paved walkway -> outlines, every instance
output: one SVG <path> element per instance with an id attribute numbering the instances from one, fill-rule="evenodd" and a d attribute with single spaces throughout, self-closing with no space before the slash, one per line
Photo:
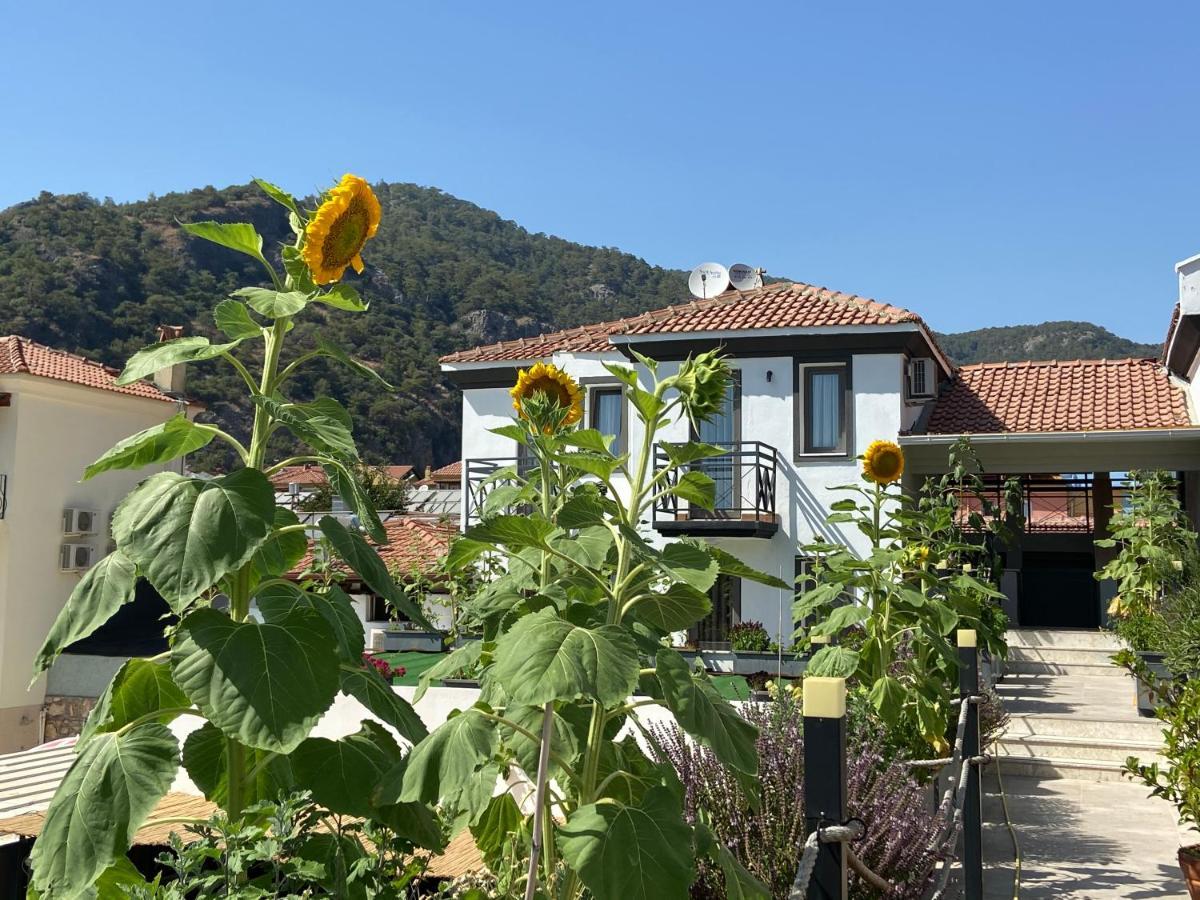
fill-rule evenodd
<path id="1" fill-rule="evenodd" d="M 1126 780 L 1113 780 L 1112 773 L 1063 770 L 1058 773 L 1077 776 L 1064 778 L 1030 770 L 1019 758 L 1000 755 L 999 764 L 1009 811 L 1023 853 L 1020 897 L 1101 900 L 1109 898 L 1187 898 L 1176 858 L 1177 849 L 1187 838 L 1177 824 L 1173 806 L 1148 795 L 1145 788 Z M 1084 678 L 1067 675 L 1044 675 L 1001 682 L 1001 693 L 1018 729 L 1043 717 L 1068 718 L 1083 735 L 1094 732 L 1096 739 L 1147 726 L 1132 707 L 1132 685 L 1124 678 Z M 1013 851 L 994 771 L 984 778 L 984 817 L 985 897 L 1006 899 L 1013 897 Z"/>

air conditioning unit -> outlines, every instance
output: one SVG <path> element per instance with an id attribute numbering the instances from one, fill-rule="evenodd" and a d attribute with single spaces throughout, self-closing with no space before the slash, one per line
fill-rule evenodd
<path id="1" fill-rule="evenodd" d="M 94 510 L 71 508 L 65 508 L 63 512 L 62 520 L 63 526 L 63 535 L 88 535 L 97 533 L 100 525 L 100 517 L 98 512 Z"/>
<path id="2" fill-rule="evenodd" d="M 94 549 L 90 544 L 68 543 L 60 546 L 60 570 L 64 572 L 77 572 L 86 570 L 92 566 L 94 557 Z"/>
<path id="3" fill-rule="evenodd" d="M 915 358 L 908 361 L 908 374 L 909 396 L 913 398 L 925 398 L 932 397 L 936 394 L 937 384 L 937 370 L 932 358 Z"/>

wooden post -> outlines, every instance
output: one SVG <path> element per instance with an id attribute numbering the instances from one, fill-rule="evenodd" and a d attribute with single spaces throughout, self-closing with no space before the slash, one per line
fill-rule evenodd
<path id="1" fill-rule="evenodd" d="M 846 679 L 810 676 L 803 680 L 803 728 L 805 761 L 804 784 L 805 791 L 806 835 L 821 827 L 845 822 L 847 815 L 846 704 Z M 821 843 L 807 893 L 808 900 L 844 900 L 848 895 L 847 865 L 844 843 Z"/>
<path id="2" fill-rule="evenodd" d="M 966 794 L 963 810 L 963 850 L 962 861 L 964 896 L 967 900 L 982 900 L 981 796 L 980 787 L 980 770 L 978 766 L 969 766 L 965 788 Z M 974 630 L 960 629 L 957 634 L 959 673 L 959 693 L 962 703 L 968 704 L 963 745 L 963 759 L 979 756 L 980 748 L 979 715 L 978 704 L 968 702 L 969 698 L 979 694 L 977 635 Z"/>

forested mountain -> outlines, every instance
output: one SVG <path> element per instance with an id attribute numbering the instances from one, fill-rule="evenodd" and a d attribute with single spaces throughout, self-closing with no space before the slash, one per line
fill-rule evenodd
<path id="1" fill-rule="evenodd" d="M 611 248 L 595 248 L 528 231 L 494 213 L 434 189 L 387 183 L 375 186 L 385 214 L 378 236 L 366 249 L 367 270 L 356 284 L 372 305 L 365 315 L 351 315 L 317 305 L 307 308 L 288 344 L 295 351 L 312 345 L 318 331 L 374 364 L 398 390 L 390 396 L 336 365 L 314 364 L 292 383 L 297 399 L 329 394 L 343 400 L 351 410 L 363 455 L 373 461 L 440 465 L 458 457 L 459 394 L 438 374 L 437 356 L 456 349 L 621 316 L 684 299 L 685 276 Z M 185 235 L 177 221 L 252 220 L 271 249 L 290 237 L 282 211 L 251 185 L 221 189 L 207 188 L 125 204 L 78 195 L 47 194 L 0 212 L 0 334 L 15 333 L 120 366 L 128 355 L 153 340 L 159 324 L 184 324 L 189 332 L 216 336 L 210 313 L 215 302 L 237 287 L 261 282 L 261 274 L 250 259 Z M 1087 323 L 1052 323 L 941 336 L 945 350 L 958 360 L 1141 355 L 1158 349 L 1133 344 Z M 240 431 L 250 417 L 238 376 L 218 362 L 191 366 L 189 392 L 209 406 L 206 414 Z M 219 468 L 225 461 L 214 453 L 194 460 L 199 467 Z"/>
<path id="2" fill-rule="evenodd" d="M 939 334 L 938 339 L 942 349 L 960 364 L 980 362 L 1058 359 L 1111 359 L 1133 357 L 1156 357 L 1162 345 L 1138 343 L 1118 336 L 1104 328 L 1087 322 L 1060 321 L 1033 325 L 992 327 L 950 334 Z"/>

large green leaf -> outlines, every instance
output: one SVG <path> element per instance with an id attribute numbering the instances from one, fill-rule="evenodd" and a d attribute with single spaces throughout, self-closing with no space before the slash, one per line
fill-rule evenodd
<path id="1" fill-rule="evenodd" d="M 300 210 L 295 200 L 290 193 L 277 186 L 272 183 L 260 178 L 254 178 L 253 181 L 273 200 L 283 206 L 295 215 L 300 216 Z"/>
<path id="2" fill-rule="evenodd" d="M 382 721 L 396 729 L 401 736 L 413 743 L 419 742 L 427 736 L 428 732 L 423 722 L 409 703 L 397 694 L 391 685 L 375 670 L 364 667 L 361 663 L 357 666 L 345 664 L 340 669 L 340 687 L 342 692 L 355 698 Z"/>
<path id="3" fill-rule="evenodd" d="M 540 740 L 533 740 L 515 729 L 501 725 L 504 744 L 513 752 L 516 763 L 532 780 L 537 772 L 541 744 Z M 570 760 L 579 751 L 573 727 L 555 711 L 551 737 L 551 748 L 561 759 Z M 504 718 L 523 728 L 534 735 L 541 735 L 545 707 L 510 705 L 504 711 Z"/>
<path id="4" fill-rule="evenodd" d="M 403 762 L 387 773 L 380 786 L 377 799 L 382 803 L 403 802 L 435 803 L 441 800 L 454 803 L 463 792 L 471 790 L 478 774 L 489 762 L 497 749 L 497 730 L 494 724 L 474 707 L 463 711 L 454 711 L 446 722 L 413 747 Z"/>
<path id="5" fill-rule="evenodd" d="M 685 443 L 660 442 L 658 446 L 663 450 L 673 465 L 678 466 L 684 466 L 703 459 L 728 455 L 729 449 L 702 442 L 694 441 Z"/>
<path id="6" fill-rule="evenodd" d="M 359 519 L 359 525 L 374 542 L 383 543 L 386 539 L 386 533 L 373 502 L 365 488 L 353 469 L 339 461 L 328 460 L 322 464 L 331 488 L 349 507 Z"/>
<path id="7" fill-rule="evenodd" d="M 541 518 L 516 515 L 497 515 L 478 525 L 473 527 L 466 532 L 467 538 L 497 545 L 505 545 L 512 549 L 527 547 L 543 548 L 547 546 L 547 539 L 558 529 L 553 523 Z"/>
<path id="8" fill-rule="evenodd" d="M 34 667 L 35 676 L 46 670 L 66 647 L 91 634 L 111 618 L 118 608 L 134 598 L 137 576 L 135 565 L 120 549 L 102 559 L 88 570 L 73 590 L 66 604 L 57 617 L 35 660 Z"/>
<path id="9" fill-rule="evenodd" d="M 359 374 L 377 381 L 386 390 L 392 391 L 396 389 L 380 375 L 375 369 L 352 357 L 339 346 L 324 338 L 318 337 L 317 346 L 320 353 L 337 361 Z M 323 299 L 329 295 L 322 295 L 317 299 Z"/>
<path id="10" fill-rule="evenodd" d="M 148 659 L 132 658 L 124 663 L 98 700 L 81 733 L 79 743 L 83 744 L 94 734 L 114 731 L 144 716 L 161 710 L 168 711 L 153 720 L 166 725 L 179 714 L 177 710 L 191 706 L 188 698 L 172 679 L 169 664 Z"/>
<path id="11" fill-rule="evenodd" d="M 42 830 L 32 850 L 33 887 L 42 897 L 58 899 L 82 897 L 104 871 L 128 849 L 134 833 L 172 784 L 178 765 L 178 744 L 167 726 L 149 722 L 123 734 L 101 734 L 86 743 L 65 776 L 47 810 Z"/>
<path id="12" fill-rule="evenodd" d="M 484 860 L 488 862 L 497 859 L 503 850 L 514 837 L 520 839 L 520 830 L 525 819 L 523 814 L 510 793 L 506 792 L 493 797 L 483 815 L 476 824 L 471 827 L 471 835 Z"/>
<path id="13" fill-rule="evenodd" d="M 882 721 L 891 727 L 895 727 L 899 721 L 905 698 L 905 691 L 902 684 L 895 678 L 888 674 L 876 680 L 869 690 L 868 695 L 870 701 L 877 711 Z"/>
<path id="14" fill-rule="evenodd" d="M 224 299 L 214 309 L 214 320 L 218 329 L 231 339 L 238 340 L 252 339 L 262 336 L 262 326 L 251 317 L 244 303 L 234 299 Z"/>
<path id="15" fill-rule="evenodd" d="M 365 644 L 363 625 L 357 614 L 349 597 L 335 585 L 331 585 L 324 595 L 306 592 L 294 584 L 275 582 L 256 592 L 255 597 L 258 607 L 266 622 L 277 623 L 283 621 L 296 608 L 310 609 L 319 613 L 329 626 L 335 637 L 339 657 L 345 662 L 360 666 Z"/>
<path id="16" fill-rule="evenodd" d="M 560 831 L 560 842 L 564 858 L 577 872 L 596 900 L 686 900 L 694 876 L 691 829 L 683 822 L 679 800 L 665 787 L 655 787 L 647 792 L 640 806 L 627 806 L 616 803 L 598 803 L 581 807 L 573 813 Z"/>
<path id="17" fill-rule="evenodd" d="M 301 291 L 282 292 L 256 287 L 244 287 L 233 292 L 233 296 L 244 299 L 253 310 L 266 317 L 274 319 L 292 316 L 304 309 L 309 301 L 309 295 Z"/>
<path id="18" fill-rule="evenodd" d="M 124 499 L 113 519 L 113 534 L 120 547 L 177 613 L 182 612 L 191 601 L 249 560 L 266 538 L 274 521 L 274 489 L 262 472 L 247 468 L 210 480 L 189 478 L 168 471 L 150 477 Z"/>
<path id="19" fill-rule="evenodd" d="M 339 666 L 333 633 L 320 613 L 298 607 L 274 623 L 236 622 L 216 610 L 204 608 L 191 612 L 179 626 L 171 657 L 175 680 L 212 723 L 231 738 L 251 747 L 287 753 L 300 743 L 331 704 L 339 688 Z"/>
<path id="20" fill-rule="evenodd" d="M 640 664 L 636 646 L 624 629 L 614 624 L 587 629 L 559 617 L 552 607 L 533 614 L 524 616 L 497 642 L 493 672 L 513 702 L 538 706 L 554 700 L 570 700 L 581 696 L 598 699 L 606 705 L 621 702 L 636 688 Z"/>
<path id="21" fill-rule="evenodd" d="M 359 731 L 335 741 L 323 738 L 308 738 L 292 753 L 290 760 L 298 782 L 310 790 L 315 801 L 333 812 L 378 820 L 405 834 L 420 838 L 419 845 L 440 847 L 444 842 L 435 818 L 426 806 L 417 803 L 377 804 L 373 798 L 384 775 L 403 761 L 401 750 L 389 733 L 375 722 L 364 721 Z"/>
<path id="22" fill-rule="evenodd" d="M 743 563 L 730 553 L 716 546 L 708 545 L 704 548 L 717 563 L 720 573 L 729 576 L 753 581 L 767 586 L 790 591 L 794 586 L 790 583 L 776 576 L 761 572 Z"/>
<path id="23" fill-rule="evenodd" d="M 293 527 L 300 524 L 299 518 L 291 510 L 281 507 L 275 507 L 272 532 L 255 553 L 253 559 L 255 572 L 259 579 L 279 576 L 291 570 L 304 556 L 308 549 L 308 541 L 304 531 L 290 531 L 280 534 L 281 529 Z"/>
<path id="24" fill-rule="evenodd" d="M 692 672 L 679 652 L 664 647 L 656 656 L 657 677 L 663 692 L 664 702 L 674 715 L 680 727 L 710 749 L 723 763 L 745 774 L 754 775 L 758 770 L 758 756 L 756 748 L 757 729 L 737 713 L 733 706 L 721 697 L 707 679 Z"/>
<path id="25" fill-rule="evenodd" d="M 326 291 L 318 293 L 313 299 L 339 309 L 355 312 L 362 312 L 367 310 L 369 305 L 361 296 L 357 290 L 348 284 L 335 284 Z"/>
<path id="26" fill-rule="evenodd" d="M 718 562 L 709 552 L 711 548 L 685 542 L 677 542 L 666 546 L 656 561 L 659 567 L 676 580 L 684 582 L 701 591 L 707 591 L 715 583 L 719 570 Z"/>
<path id="27" fill-rule="evenodd" d="M 116 469 L 137 469 L 149 465 L 173 460 L 206 446 L 215 437 L 215 429 L 211 426 L 198 425 L 190 420 L 185 413 L 180 413 L 163 423 L 144 430 L 122 440 L 85 469 L 82 481 L 87 480 L 105 471 Z"/>
<path id="28" fill-rule="evenodd" d="M 682 473 L 674 485 L 670 487 L 669 492 L 687 501 L 692 506 L 707 510 L 713 510 L 715 503 L 715 482 L 712 477 L 698 470 L 690 470 Z"/>
<path id="29" fill-rule="evenodd" d="M 241 342 L 237 340 L 223 344 L 211 344 L 208 338 L 200 336 L 187 336 L 153 345 L 135 353 L 128 361 L 124 369 L 115 382 L 120 385 L 130 384 L 176 364 L 205 360 L 218 357 L 237 346 Z"/>
<path id="30" fill-rule="evenodd" d="M 338 520 L 330 516 L 324 516 L 319 523 L 319 527 L 339 557 L 356 572 L 373 592 L 383 598 L 412 621 L 420 624 L 427 628 L 431 627 L 424 614 L 397 585 L 376 551 L 359 535 L 350 531 Z"/>
<path id="31" fill-rule="evenodd" d="M 724 876 L 727 900 L 771 900 L 771 894 L 768 888 L 742 865 L 725 844 L 715 843 L 713 852 Z"/>
<path id="32" fill-rule="evenodd" d="M 857 671 L 859 663 L 859 652 L 833 644 L 822 648 L 815 653 L 806 667 L 805 674 L 821 677 L 849 677 Z"/>
<path id="33" fill-rule="evenodd" d="M 286 403 L 260 396 L 255 401 L 267 410 L 276 421 L 282 423 L 301 440 L 316 450 L 347 459 L 357 459 L 358 452 L 352 436 L 350 417 L 343 407 L 332 398 L 322 398 L 306 403 Z"/>
<path id="34" fill-rule="evenodd" d="M 713 608 L 709 595 L 682 581 L 670 585 L 665 592 L 654 593 L 651 598 L 640 602 L 635 608 L 635 615 L 637 619 L 663 632 L 670 632 L 685 629 L 709 614 Z"/>
<path id="35" fill-rule="evenodd" d="M 200 728 L 190 733 L 184 742 L 182 760 L 191 780 L 207 799 L 224 807 L 228 798 L 228 769 L 227 764 L 228 738 L 209 721 Z M 253 777 L 243 782 L 244 802 L 248 805 L 261 801 L 278 799 L 280 794 L 293 788 L 294 779 L 288 757 L 264 750 L 245 747 L 244 754 Z"/>
<path id="36" fill-rule="evenodd" d="M 471 641 L 455 649 L 422 673 L 413 700 L 414 705 L 419 703 L 433 681 L 447 677 L 451 677 L 460 671 L 473 669 L 479 664 L 483 648 L 483 641 Z"/>
<path id="37" fill-rule="evenodd" d="M 262 262 L 267 262 L 262 254 L 262 238 L 257 232 L 253 225 L 246 223 L 221 223 L 212 221 L 185 223 L 181 227 L 191 234 L 233 250 L 249 255 Z"/>

